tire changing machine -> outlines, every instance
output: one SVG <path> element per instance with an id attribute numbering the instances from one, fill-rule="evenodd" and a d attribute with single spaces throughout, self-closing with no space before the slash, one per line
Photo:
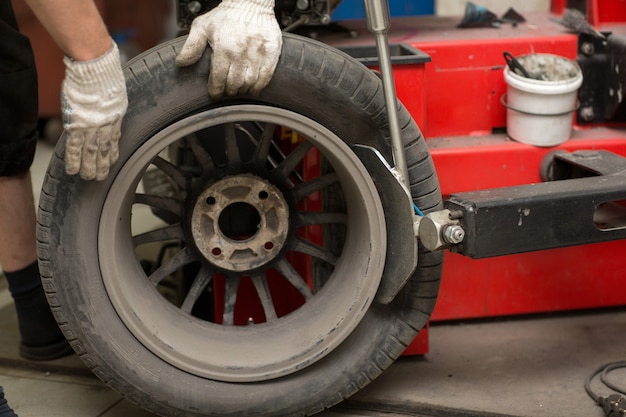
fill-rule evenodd
<path id="1" fill-rule="evenodd" d="M 431 322 L 601 308 L 626 304 L 626 283 L 620 255 L 626 248 L 626 116 L 623 96 L 626 67 L 626 8 L 609 0 L 580 1 L 552 0 L 550 13 L 528 13 L 521 24 L 503 24 L 498 28 L 458 29 L 459 18 L 429 17 L 394 18 L 388 33 L 397 95 L 418 123 L 429 145 L 446 205 L 439 215 L 425 219 L 433 233 L 419 238 L 434 249 L 447 249 L 440 294 Z M 506 134 L 506 109 L 501 100 L 506 91 L 503 51 L 517 56 L 532 53 L 549 53 L 577 60 L 585 78 L 579 91 L 571 138 L 557 147 L 542 148 L 511 141 Z M 362 20 L 340 22 L 341 29 L 310 34 L 358 58 L 369 67 L 379 69 L 371 33 Z M 590 24 L 608 36 L 606 41 L 570 32 L 556 21 L 566 8 L 576 8 L 585 13 Z M 428 331 L 422 331 L 404 354 L 428 353 Z M 443 230 L 453 226 L 463 229 L 465 237 L 459 244 L 445 240 Z"/>

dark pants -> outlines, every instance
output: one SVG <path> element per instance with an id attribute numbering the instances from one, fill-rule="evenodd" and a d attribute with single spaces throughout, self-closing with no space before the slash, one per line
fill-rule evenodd
<path id="1" fill-rule="evenodd" d="M 9 407 L 5 398 L 2 386 L 0 386 L 0 417 L 17 417 L 13 410 Z"/>
<path id="2" fill-rule="evenodd" d="M 37 76 L 34 58 L 29 39 L 20 33 L 12 6 L 10 1 L 0 1 L 0 176 L 11 176 L 22 173 L 29 169 L 34 157 L 37 139 L 38 109 L 38 95 Z"/>

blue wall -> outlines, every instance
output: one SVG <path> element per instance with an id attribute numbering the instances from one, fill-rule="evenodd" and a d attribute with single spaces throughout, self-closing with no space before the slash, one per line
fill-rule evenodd
<path id="1" fill-rule="evenodd" d="M 391 16 L 431 15 L 434 14 L 434 0 L 389 0 L 389 4 Z M 342 0 L 339 5 L 332 14 L 332 20 L 365 19 L 365 10 L 363 0 Z"/>

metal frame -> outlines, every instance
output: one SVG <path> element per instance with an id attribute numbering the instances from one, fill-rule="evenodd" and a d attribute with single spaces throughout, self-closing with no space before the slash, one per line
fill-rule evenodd
<path id="1" fill-rule="evenodd" d="M 445 202 L 446 207 L 460 223 L 466 233 L 462 242 L 451 246 L 454 251 L 475 259 L 622 239 L 626 238 L 626 209 L 619 203 L 626 200 L 626 158 L 606 151 L 580 151 L 572 153 L 561 152 L 549 155 L 546 165 L 553 165 L 549 170 L 557 181 L 454 194 Z"/>

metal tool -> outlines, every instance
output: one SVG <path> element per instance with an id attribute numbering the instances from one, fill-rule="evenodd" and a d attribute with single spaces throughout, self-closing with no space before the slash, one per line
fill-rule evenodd
<path id="1" fill-rule="evenodd" d="M 392 69 L 390 53 L 387 34 L 390 27 L 390 18 L 389 5 L 387 0 L 363 0 L 365 5 L 368 28 L 375 36 L 376 43 L 380 64 L 380 69 L 382 77 L 383 87 L 389 122 L 395 173 L 407 190 L 410 196 L 410 187 L 407 164 L 402 141 L 397 109 L 396 104 L 396 92 Z"/>
<path id="2" fill-rule="evenodd" d="M 529 73 L 519 61 L 509 52 L 505 51 L 503 54 L 505 60 L 508 66 L 511 71 L 526 78 L 534 78 Z"/>

